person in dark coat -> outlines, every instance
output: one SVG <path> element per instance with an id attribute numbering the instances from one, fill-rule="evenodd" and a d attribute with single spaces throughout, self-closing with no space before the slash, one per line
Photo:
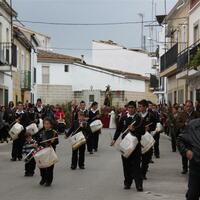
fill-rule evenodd
<path id="1" fill-rule="evenodd" d="M 79 111 L 78 115 L 78 119 L 74 121 L 73 125 L 71 127 L 66 135 L 67 138 L 71 136 L 69 135 L 74 135 L 79 132 L 81 131 L 84 135 L 87 140 L 88 134 L 88 130 L 89 128 L 85 117 L 85 113 L 80 111 Z M 86 145 L 84 144 L 79 147 L 80 148 L 73 150 L 72 148 L 72 156 L 71 165 L 71 169 L 74 170 L 77 168 L 77 163 L 80 169 L 85 169 L 85 151 Z"/>
<path id="2" fill-rule="evenodd" d="M 17 122 L 21 124 L 24 128 L 24 130 L 19 134 L 18 138 L 13 141 L 12 150 L 12 152 L 11 157 L 12 155 L 11 161 L 16 161 L 18 158 L 19 162 L 22 158 L 22 150 L 25 140 L 24 136 L 25 132 L 25 129 L 28 124 L 28 120 L 25 113 L 23 109 L 23 105 L 22 102 L 18 102 L 17 109 L 15 115 L 15 122 Z"/>
<path id="3" fill-rule="evenodd" d="M 142 126 L 142 119 L 139 114 L 136 113 L 136 103 L 132 101 L 131 100 L 128 104 L 128 113 L 120 119 L 120 121 L 112 142 L 111 145 L 112 146 L 114 145 L 116 141 L 120 136 L 122 133 L 122 139 L 125 137 L 128 132 L 124 133 L 124 131 L 128 128 L 131 133 L 132 134 L 137 137 L 137 138 L 139 142 L 132 154 L 127 158 L 123 156 L 121 156 L 122 160 L 124 175 L 124 189 L 130 189 L 133 181 L 134 179 L 137 191 L 143 191 L 143 182 L 141 168 L 141 145 L 140 143 L 141 137 L 145 132 L 144 126 Z M 133 126 L 130 125 L 134 122 L 135 122 Z"/>
<path id="4" fill-rule="evenodd" d="M 186 195 L 186 199 L 189 200 L 199 200 L 200 196 L 200 146 L 200 119 L 194 119 L 189 122 L 188 126 L 184 129 L 184 134 L 180 134 L 177 139 L 177 146 L 182 156 L 184 156 L 188 159 L 190 164 L 189 167 L 189 173 L 188 190 Z"/>
<path id="5" fill-rule="evenodd" d="M 36 140 L 37 140 L 39 146 L 45 147 L 49 147 L 51 146 L 56 152 L 56 146 L 58 145 L 59 141 L 57 138 L 58 136 L 58 133 L 53 129 L 54 123 L 52 119 L 50 118 L 45 118 L 44 121 L 44 129 L 41 131 L 40 131 Z M 44 185 L 48 187 L 51 186 L 53 179 L 54 164 L 49 167 L 40 169 L 40 173 L 41 177 L 40 185 Z M 49 141 L 47 142 L 43 142 L 50 139 L 51 139 L 53 139 Z M 56 138 L 57 139 L 54 139 L 52 138 Z"/>
<path id="6" fill-rule="evenodd" d="M 177 117 L 177 125 L 176 123 L 178 130 L 178 134 L 181 134 L 185 132 L 184 130 L 185 130 L 190 121 L 194 119 L 199 118 L 199 114 L 196 110 L 195 112 L 194 109 L 193 102 L 191 100 L 187 100 L 185 104 L 185 106 L 184 111 L 180 112 L 179 113 Z M 180 173 L 185 174 L 188 172 L 188 161 L 187 157 L 183 156 L 182 157 L 182 165 L 183 171 Z"/>
<path id="7" fill-rule="evenodd" d="M 93 133 L 90 131 L 88 138 L 88 150 L 92 155 L 93 151 L 96 152 L 98 151 L 99 135 L 100 133 L 101 135 L 101 130 L 100 130 Z M 100 113 L 98 109 L 98 104 L 97 102 L 93 102 L 91 106 L 91 109 L 89 111 L 89 117 L 88 121 L 89 125 L 94 121 L 101 118 Z"/>
<path id="8" fill-rule="evenodd" d="M 140 114 L 143 120 L 143 126 L 146 127 L 146 131 L 152 132 L 153 131 L 156 129 L 157 120 L 155 116 L 152 112 L 152 110 L 148 110 L 148 102 L 146 100 L 142 100 L 139 102 L 138 103 Z M 143 179 L 145 180 L 147 179 L 146 175 L 149 167 L 150 162 L 152 162 L 153 148 L 152 146 L 146 153 L 142 155 L 142 169 Z"/>

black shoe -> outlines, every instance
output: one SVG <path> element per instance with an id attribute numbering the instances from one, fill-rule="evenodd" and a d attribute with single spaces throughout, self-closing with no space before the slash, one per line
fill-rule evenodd
<path id="1" fill-rule="evenodd" d="M 76 167 L 75 166 L 71 166 L 71 170 L 76 170 Z"/>
<path id="2" fill-rule="evenodd" d="M 10 161 L 16 161 L 16 158 L 11 158 Z"/>
<path id="3" fill-rule="evenodd" d="M 176 152 L 176 150 L 172 150 L 172 152 Z"/>
<path id="4" fill-rule="evenodd" d="M 137 191 L 139 192 L 143 192 L 143 187 L 141 186 L 142 187 L 137 187 Z"/>
<path id="5" fill-rule="evenodd" d="M 131 187 L 132 186 L 124 185 L 124 189 L 127 190 L 129 190 Z"/>
<path id="6" fill-rule="evenodd" d="M 147 180 L 147 179 L 146 175 L 143 175 L 143 180 Z"/>
<path id="7" fill-rule="evenodd" d="M 43 185 L 47 182 L 46 181 L 42 179 L 39 184 L 42 186 Z"/>
<path id="8" fill-rule="evenodd" d="M 150 160 L 150 163 L 153 164 L 155 162 L 152 160 Z"/>
<path id="9" fill-rule="evenodd" d="M 18 158 L 19 161 L 23 160 L 21 159 L 23 158 Z"/>
<path id="10" fill-rule="evenodd" d="M 98 152 L 98 150 L 96 149 L 94 149 L 94 152 Z"/>
<path id="11" fill-rule="evenodd" d="M 180 173 L 183 174 L 187 174 L 188 171 L 186 170 L 184 170 Z"/>
<path id="12" fill-rule="evenodd" d="M 158 160 L 160 157 L 160 155 L 155 155 L 155 156 Z"/>
<path id="13" fill-rule="evenodd" d="M 51 183 L 46 183 L 45 185 L 46 187 L 50 187 L 51 185 Z"/>
<path id="14" fill-rule="evenodd" d="M 92 150 L 91 152 L 88 153 L 93 154 Z"/>
<path id="15" fill-rule="evenodd" d="M 83 166 L 78 167 L 83 170 L 86 168 Z"/>

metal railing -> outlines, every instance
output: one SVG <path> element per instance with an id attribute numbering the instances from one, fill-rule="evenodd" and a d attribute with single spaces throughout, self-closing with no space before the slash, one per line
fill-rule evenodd
<path id="1" fill-rule="evenodd" d="M 22 72 L 21 70 L 20 77 L 20 86 L 22 90 L 30 90 L 31 88 L 31 71 L 27 70 L 23 70 Z"/>
<path id="2" fill-rule="evenodd" d="M 172 66 L 176 63 L 177 63 L 178 49 L 178 43 L 177 43 L 163 55 L 162 54 L 160 62 L 161 66 L 161 72 L 167 69 Z"/>
<path id="3" fill-rule="evenodd" d="M 184 70 L 189 68 L 189 64 L 191 59 L 192 59 L 194 55 L 195 56 L 198 50 L 199 47 L 200 49 L 200 40 L 199 40 L 178 54 L 177 63 L 177 70 L 180 71 L 184 71 Z"/>
<path id="4" fill-rule="evenodd" d="M 4 66 L 7 65 L 11 66 L 11 65 L 15 67 L 17 66 L 17 49 L 15 44 L 5 42 L 1 42 L 3 43 L 0 43 L 0 66 Z"/>

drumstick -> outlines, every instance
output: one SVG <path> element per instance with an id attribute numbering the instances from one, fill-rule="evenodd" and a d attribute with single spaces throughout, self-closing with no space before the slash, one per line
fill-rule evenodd
<path id="1" fill-rule="evenodd" d="M 128 130 L 129 132 L 129 126 L 122 134 L 122 135 L 126 133 Z M 129 125 L 132 126 L 137 122 L 135 120 L 134 122 Z"/>
<path id="2" fill-rule="evenodd" d="M 58 139 L 58 137 L 55 137 L 47 140 L 43 140 L 45 141 L 40 142 L 40 144 L 48 142 L 52 140 Z"/>

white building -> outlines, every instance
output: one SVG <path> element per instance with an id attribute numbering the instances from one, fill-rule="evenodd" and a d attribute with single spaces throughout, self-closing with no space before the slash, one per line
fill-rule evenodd
<path id="1" fill-rule="evenodd" d="M 12 18 L 17 16 L 17 14 L 10 6 L 9 2 L 10 1 L 0 0 L 0 104 L 4 104 L 7 105 L 8 101 L 12 100 L 13 95 L 12 92 L 12 71 L 15 70 L 16 66 L 16 46 L 12 44 L 12 28 L 11 24 Z"/>
<path id="2" fill-rule="evenodd" d="M 75 100 L 79 101 L 84 99 L 88 105 L 93 101 L 98 101 L 102 106 L 104 98 L 106 86 L 110 85 L 113 92 L 113 105 L 124 105 L 127 101 L 132 100 L 139 100 L 143 98 L 153 99 L 152 91 L 151 93 L 148 88 L 149 81 L 147 77 L 141 75 L 128 72 L 124 72 L 120 70 L 115 70 L 107 68 L 94 65 L 83 64 L 81 59 L 64 55 L 58 54 L 51 52 L 39 50 L 38 53 L 38 63 L 36 75 L 36 91 L 35 98 L 42 98 L 44 102 L 49 104 L 64 103 L 68 101 Z"/>
<path id="3" fill-rule="evenodd" d="M 144 76 L 146 76 L 151 73 L 155 73 L 155 72 L 152 68 L 152 59 L 148 54 L 146 51 L 138 49 L 129 49 L 110 40 L 109 41 L 105 41 L 99 40 L 101 41 L 93 41 L 92 46 L 93 51 L 92 52 L 93 65 L 105 66 L 111 69 L 115 69 L 132 73 L 140 74 Z"/>

